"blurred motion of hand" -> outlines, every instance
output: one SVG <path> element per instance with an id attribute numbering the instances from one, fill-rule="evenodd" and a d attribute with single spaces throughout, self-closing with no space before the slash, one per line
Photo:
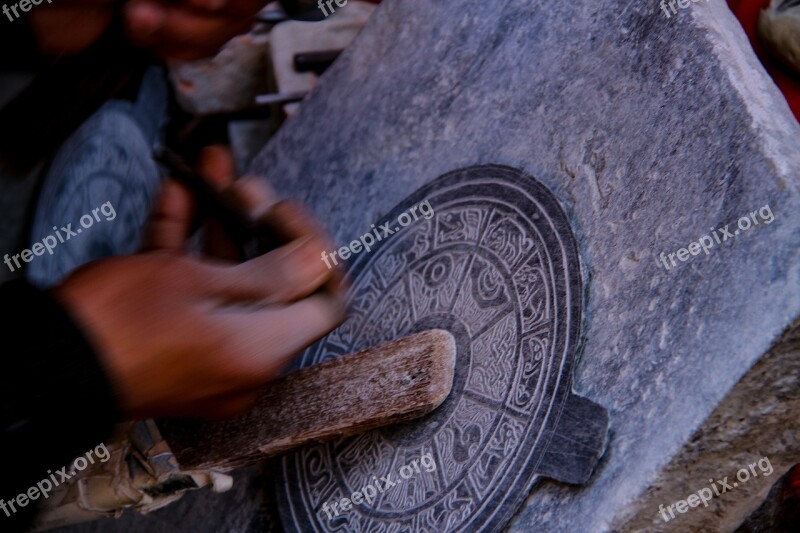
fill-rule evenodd
<path id="1" fill-rule="evenodd" d="M 249 31 L 253 24 L 254 16 L 266 5 L 267 0 L 128 0 L 122 4 L 122 17 L 127 37 L 134 45 L 147 49 L 166 59 L 181 60 L 192 60 L 212 56 L 229 40 L 235 36 Z M 120 7 L 112 0 L 60 0 L 51 4 L 43 3 L 31 10 L 29 15 L 32 29 L 42 52 L 52 55 L 74 54 L 84 50 L 100 37 L 110 24 L 114 10 Z"/>
<path id="2" fill-rule="evenodd" d="M 259 388 L 286 366 L 297 353 L 336 327 L 343 320 L 343 288 L 337 271 L 328 269 L 320 258 L 323 251 L 332 247 L 314 219 L 299 206 L 285 202 L 275 203 L 273 194 L 261 183 L 246 177 L 232 184 L 235 166 L 228 150 L 214 146 L 201 153 L 200 170 L 219 185 L 226 185 L 245 211 L 256 221 L 266 216 L 290 239 L 287 244 L 256 258 L 243 262 L 231 260 L 238 255 L 232 244 L 213 221 L 206 223 L 205 253 L 200 257 L 190 255 L 185 247 L 196 209 L 191 193 L 177 182 L 168 181 L 156 206 L 151 223 L 148 250 L 140 254 L 97 261 L 79 269 L 54 290 L 56 297 L 69 309 L 99 353 L 120 397 L 122 411 L 129 417 L 178 416 L 222 417 L 238 413 L 252 404 Z"/>

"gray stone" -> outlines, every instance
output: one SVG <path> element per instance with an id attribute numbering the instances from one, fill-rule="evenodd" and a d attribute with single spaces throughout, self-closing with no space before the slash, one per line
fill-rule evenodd
<path id="1" fill-rule="evenodd" d="M 686 454 L 690 441 L 743 377 L 776 343 L 800 314 L 798 184 L 800 131 L 782 98 L 758 64 L 733 16 L 719 3 L 697 3 L 668 20 L 654 3 L 580 1 L 550 5 L 513 1 L 499 5 L 476 1 L 422 3 L 400 0 L 382 5 L 355 43 L 322 79 L 320 86 L 254 163 L 283 194 L 307 201 L 343 244 L 357 238 L 405 197 L 440 174 L 472 164 L 493 163 L 517 167 L 537 176 L 558 198 L 567 211 L 588 277 L 583 353 L 575 373 L 575 391 L 610 410 L 612 432 L 607 455 L 587 487 L 579 489 L 551 482 L 538 485 L 511 526 L 512 531 L 602 531 L 611 529 L 657 481 L 672 460 Z M 669 271 L 657 263 L 657 255 L 677 250 L 767 204 L 775 216 L 773 224 L 762 223 Z M 797 441 L 787 438 L 779 442 L 781 470 L 800 458 Z M 734 499 L 719 498 L 715 505 L 743 521 L 743 507 Z M 767 454 L 738 448 L 727 451 L 731 464 Z M 774 409 L 784 404 L 778 392 L 763 389 L 761 399 Z M 757 426 L 771 422 L 750 412 L 741 414 Z M 687 486 L 702 488 L 707 479 L 688 477 Z M 797 435 L 797 415 L 783 429 Z M 711 467 L 711 457 L 700 452 L 695 460 Z M 721 531 L 735 527 L 734 521 L 718 524 Z M 656 520 L 658 505 L 646 510 Z M 731 475 L 721 464 L 717 476 Z"/>
<path id="2" fill-rule="evenodd" d="M 303 53 L 345 49 L 351 43 L 366 23 L 376 6 L 370 3 L 357 0 L 350 0 L 340 9 L 336 8 L 335 14 L 318 22 L 287 21 L 275 26 L 270 35 L 269 59 L 277 91 L 283 93 L 303 92 L 312 90 L 317 83 L 318 76 L 311 72 L 297 72 L 294 65 L 294 56 L 299 53 Z M 281 106 L 289 116 L 299 109 L 300 103 L 291 103 Z"/>
<path id="3" fill-rule="evenodd" d="M 779 477 L 797 463 L 800 437 L 797 427 L 800 410 L 800 323 L 796 323 L 780 340 L 740 381 L 688 441 L 679 454 L 673 457 L 643 495 L 620 512 L 615 524 L 618 531 L 670 531 L 678 529 L 685 531 L 732 531 L 757 509 L 773 485 L 779 484 Z M 670 513 L 667 506 L 705 489 L 713 495 L 706 508 L 690 509 L 686 514 Z M 714 494 L 714 486 L 721 493 L 725 477 L 733 488 L 718 497 Z M 664 507 L 665 522 L 660 506 Z"/>
<path id="4" fill-rule="evenodd" d="M 447 329 L 455 339 L 456 365 L 453 388 L 443 405 L 423 419 L 307 448 L 284 457 L 278 493 L 286 530 L 305 532 L 344 528 L 348 531 L 417 530 L 500 531 L 542 476 L 577 484 L 585 483 L 605 448 L 609 417 L 603 408 L 571 392 L 571 378 L 581 326 L 583 287 L 575 239 L 565 215 L 554 195 L 533 177 L 510 167 L 483 165 L 456 170 L 437 179 L 411 195 L 368 230 L 355 245 L 348 320 L 298 362 L 304 367 L 429 328 Z M 375 494 L 374 501 L 359 502 L 349 514 L 326 508 L 369 484 Z M 430 455 L 429 465 L 415 474 L 412 463 Z M 392 476 L 397 484 L 382 486 L 370 477 Z"/>

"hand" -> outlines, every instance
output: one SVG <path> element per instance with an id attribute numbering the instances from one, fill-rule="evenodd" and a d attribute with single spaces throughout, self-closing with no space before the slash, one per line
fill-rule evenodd
<path id="1" fill-rule="evenodd" d="M 328 269 L 320 258 L 323 250 L 332 248 L 310 217 L 295 205 L 284 203 L 272 204 L 270 192 L 245 178 L 230 187 L 252 218 L 268 216 L 293 238 L 288 244 L 240 265 L 227 260 L 188 256 L 185 247 L 194 209 L 190 193 L 175 182 L 167 183 L 153 215 L 149 252 L 94 262 L 77 271 L 54 290 L 55 295 L 72 312 L 98 350 L 119 394 L 123 411 L 131 417 L 175 416 L 227 416 L 245 409 L 255 400 L 258 389 L 277 374 L 297 353 L 330 331 L 343 319 L 343 288 L 335 281 L 337 273 Z M 231 180 L 233 164 L 228 153 L 219 149 L 207 149 L 201 158 L 201 171 L 221 183 Z M 206 232 L 217 236 L 206 243 L 207 252 L 229 257 L 235 253 L 229 242 L 213 226 Z M 335 288 L 316 292 L 324 285 Z"/>

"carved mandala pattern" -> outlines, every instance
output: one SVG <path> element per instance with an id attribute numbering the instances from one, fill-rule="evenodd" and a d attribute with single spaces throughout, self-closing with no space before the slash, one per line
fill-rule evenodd
<path id="1" fill-rule="evenodd" d="M 570 386 L 567 376 L 580 320 L 580 275 L 574 239 L 565 215 L 552 194 L 534 178 L 508 167 L 484 166 L 449 173 L 416 192 L 388 215 L 388 220 L 426 199 L 436 212 L 430 220 L 421 220 L 381 242 L 371 253 L 359 256 L 352 268 L 351 316 L 341 327 L 303 355 L 302 366 L 366 348 L 420 330 L 437 327 L 449 330 L 457 340 L 457 361 L 453 391 L 442 406 L 424 419 L 305 449 L 283 458 L 278 490 L 286 529 L 294 531 L 467 531 L 500 529 L 524 500 L 538 477 L 534 470 L 545 443 L 543 439 L 559 388 Z M 438 466 L 432 473 L 424 470 L 378 495 L 376 500 L 331 517 L 322 510 L 323 503 L 341 500 L 370 483 L 373 476 L 396 475 L 400 467 L 429 452 Z"/>

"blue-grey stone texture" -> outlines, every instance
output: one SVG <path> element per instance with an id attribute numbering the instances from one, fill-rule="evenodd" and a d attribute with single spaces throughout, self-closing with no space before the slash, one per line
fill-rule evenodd
<path id="1" fill-rule="evenodd" d="M 668 20 L 655 2 L 577 1 L 562 3 L 390 0 L 378 9 L 365 30 L 253 164 L 282 194 L 307 202 L 343 245 L 358 237 L 397 203 L 436 176 L 467 165 L 495 163 L 520 168 L 538 177 L 562 201 L 576 233 L 588 287 L 582 358 L 575 372 L 575 391 L 610 410 L 612 431 L 607 454 L 587 488 L 577 489 L 554 483 L 536 488 L 510 528 L 521 531 L 609 531 L 625 506 L 635 502 L 745 374 L 800 315 L 800 196 L 800 130 L 785 102 L 755 58 L 740 27 L 722 2 L 698 2 Z M 767 204 L 775 217 L 771 224 L 762 223 L 667 271 L 655 261 L 660 252 L 672 253 Z"/>

